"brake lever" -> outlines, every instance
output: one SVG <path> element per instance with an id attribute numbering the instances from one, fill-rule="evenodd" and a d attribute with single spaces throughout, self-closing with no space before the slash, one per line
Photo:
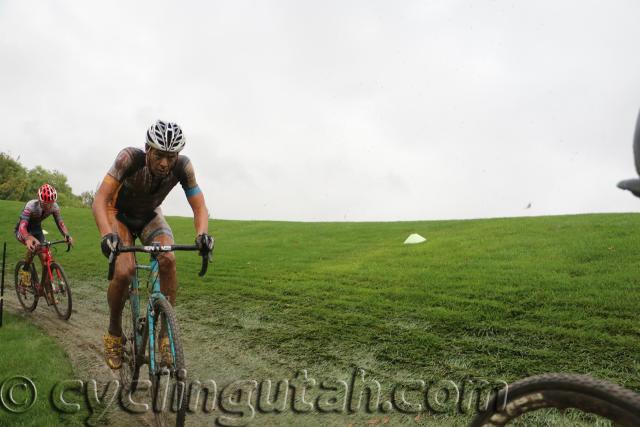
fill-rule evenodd
<path id="1" fill-rule="evenodd" d="M 108 280 L 111 281 L 113 277 L 115 268 L 115 264 L 116 252 L 112 251 L 109 257 L 109 265 L 108 276 Z"/>
<path id="2" fill-rule="evenodd" d="M 201 277 L 205 275 L 207 271 L 208 267 L 209 259 L 209 254 L 201 254 L 202 260 L 202 264 L 200 272 L 197 274 Z"/>
<path id="3" fill-rule="evenodd" d="M 203 274 L 206 274 L 208 267 L 208 263 L 211 263 L 213 260 L 213 252 L 215 244 L 215 240 L 211 235 L 211 246 L 210 250 L 205 253 L 201 252 L 200 251 L 200 255 L 202 258 L 202 266 L 200 272 L 197 274 L 201 277 L 205 275 Z"/>

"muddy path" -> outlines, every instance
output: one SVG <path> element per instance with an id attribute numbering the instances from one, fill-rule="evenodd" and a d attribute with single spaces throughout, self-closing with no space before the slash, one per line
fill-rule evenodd
<path id="1" fill-rule="evenodd" d="M 259 396 L 259 388 L 252 389 L 252 405 L 228 405 L 228 410 L 224 410 L 220 404 L 225 388 L 235 382 L 261 384 L 265 380 L 272 381 L 274 388 L 280 380 L 292 380 L 301 370 L 308 370 L 310 377 L 325 377 L 347 379 L 341 370 L 328 365 L 318 366 L 298 366 L 282 358 L 275 349 L 264 348 L 257 352 L 246 349 L 239 338 L 243 331 L 232 334 L 211 326 L 207 321 L 216 316 L 215 312 L 209 311 L 205 319 L 195 313 L 207 312 L 208 301 L 191 302 L 181 307 L 178 294 L 177 315 L 183 343 L 188 374 L 188 383 L 213 381 L 216 385 L 216 402 L 212 411 L 204 411 L 201 400 L 197 409 L 187 415 L 187 426 L 216 425 L 284 426 L 292 425 L 357 427 L 374 424 L 413 425 L 421 424 L 417 419 L 396 414 L 385 415 L 311 412 L 301 413 L 293 410 L 291 400 L 283 411 L 261 411 L 256 402 Z M 108 309 L 106 299 L 106 283 L 72 281 L 73 301 L 73 312 L 69 321 L 60 320 L 52 307 L 48 307 L 44 299 L 40 299 L 35 312 L 26 313 L 18 303 L 12 283 L 5 291 L 5 307 L 10 311 L 30 321 L 56 339 L 70 358 L 77 379 L 85 381 L 94 379 L 101 388 L 110 381 L 119 380 L 119 375 L 106 366 L 103 356 L 102 337 L 108 325 Z M 140 415 L 130 414 L 115 404 L 113 409 L 100 419 L 99 425 L 120 426 L 151 426 L 155 424 L 152 412 Z M 248 328 L 252 327 L 239 310 L 237 319 L 226 320 L 243 324 Z M 437 425 L 463 425 L 451 420 L 442 420 Z"/>
<path id="2" fill-rule="evenodd" d="M 108 320 L 108 316 L 105 292 L 93 286 L 72 284 L 73 309 L 71 318 L 67 321 L 59 319 L 53 307 L 48 307 L 45 298 L 40 298 L 36 309 L 30 313 L 25 312 L 17 300 L 13 284 L 8 283 L 5 292 L 5 306 L 9 311 L 30 321 L 51 336 L 55 338 L 58 344 L 64 349 L 70 360 L 74 370 L 75 378 L 84 381 L 95 380 L 98 387 L 98 393 L 103 390 L 102 386 L 114 380 L 119 380 L 118 374 L 107 367 L 103 358 L 102 337 Z M 104 425 L 121 426 L 138 425 L 147 426 L 151 425 L 151 417 L 131 414 L 121 410 L 110 410 L 105 416 L 101 417 L 96 416 L 92 421 Z"/>
<path id="3" fill-rule="evenodd" d="M 53 308 L 48 306 L 44 298 L 40 298 L 36 309 L 30 313 L 25 312 L 17 300 L 13 285 L 8 283 L 5 292 L 5 306 L 7 310 L 30 321 L 56 340 L 65 351 L 70 359 L 74 370 L 75 378 L 83 381 L 94 380 L 98 383 L 98 390 L 101 394 L 105 385 L 111 381 L 120 379 L 119 373 L 108 368 L 104 361 L 102 339 L 108 324 L 108 308 L 106 300 L 106 284 L 82 282 L 71 282 L 73 301 L 72 317 L 67 321 L 59 319 Z M 251 354 L 234 344 L 230 337 L 221 336 L 189 319 L 190 313 L 178 307 L 178 316 L 188 372 L 189 382 L 214 380 L 219 386 L 219 393 L 225 385 L 237 380 L 247 380 L 251 372 L 250 378 L 265 377 L 269 371 L 260 356 Z M 141 415 L 131 414 L 116 406 L 99 420 L 98 424 L 118 427 L 135 425 L 146 426 L 156 426 L 152 412 Z M 205 412 L 201 410 L 188 413 L 187 426 L 215 425 L 220 416 L 225 416 L 217 403 L 212 412 Z M 250 425 L 291 425 L 290 421 L 276 418 L 257 421 L 252 416 L 244 415 Z M 144 365 L 140 379 L 147 379 Z M 152 399 L 148 395 L 144 401 L 149 403 Z M 236 414 L 233 418 L 238 419 L 244 417 Z"/>

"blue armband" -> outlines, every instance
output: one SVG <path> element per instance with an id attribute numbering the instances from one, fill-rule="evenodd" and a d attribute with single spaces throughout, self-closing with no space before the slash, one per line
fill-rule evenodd
<path id="1" fill-rule="evenodd" d="M 201 193 L 201 189 L 196 185 L 195 187 L 188 189 L 184 189 L 186 197 L 189 198 L 198 194 Z"/>

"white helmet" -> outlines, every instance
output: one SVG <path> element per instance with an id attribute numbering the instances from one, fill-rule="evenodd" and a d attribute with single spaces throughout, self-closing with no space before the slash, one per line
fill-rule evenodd
<path id="1" fill-rule="evenodd" d="M 158 120 L 156 123 L 151 126 L 147 132 L 147 144 L 159 150 L 169 152 L 179 152 L 184 148 L 185 140 L 181 128 L 175 123 Z"/>

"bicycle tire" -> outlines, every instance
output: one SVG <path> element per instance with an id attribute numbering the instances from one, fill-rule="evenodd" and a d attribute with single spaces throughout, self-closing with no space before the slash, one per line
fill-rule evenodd
<path id="1" fill-rule="evenodd" d="M 123 365 L 119 372 L 122 385 L 124 389 L 133 393 L 136 391 L 139 379 L 141 361 L 136 348 L 136 337 L 139 331 L 133 318 L 138 318 L 139 313 L 134 313 L 130 298 L 127 298 L 123 310 L 126 319 L 122 323 L 122 333 L 124 338 L 123 355 Z M 142 352 L 145 351 L 143 346 Z"/>
<path id="2" fill-rule="evenodd" d="M 640 425 L 640 395 L 620 386 L 585 375 L 579 375 L 554 373 L 530 377 L 514 382 L 496 394 L 490 401 L 486 411 L 479 413 L 471 423 L 469 427 L 502 427 L 525 414 L 546 408 L 567 409 L 576 409 L 586 413 L 598 415 L 625 427 L 636 427 Z"/>
<path id="3" fill-rule="evenodd" d="M 37 306 L 39 298 L 35 284 L 38 282 L 37 273 L 32 261 L 30 268 L 31 272 L 31 282 L 30 287 L 21 289 L 20 280 L 20 272 L 25 264 L 25 261 L 20 261 L 15 265 L 14 280 L 15 288 L 18 300 L 22 307 L 28 312 L 34 311 Z M 31 297 L 32 301 L 28 302 Z"/>
<path id="4" fill-rule="evenodd" d="M 153 307 L 154 311 L 154 326 L 152 331 L 150 327 L 148 332 L 154 336 L 154 363 L 156 367 L 160 366 L 159 336 L 162 322 L 172 331 L 172 335 L 174 348 L 173 365 L 170 369 L 157 369 L 158 373 L 149 373 L 152 385 L 152 397 L 154 401 L 154 413 L 156 427 L 184 427 L 188 403 L 188 399 L 186 387 L 186 369 L 182 344 L 175 313 L 170 303 L 166 299 L 160 298 L 155 300 Z M 164 396 L 162 407 L 157 407 L 157 399 L 162 389 L 161 381 L 163 376 L 175 383 L 163 389 L 168 392 L 169 396 Z M 169 397 L 169 408 L 166 408 L 166 397 Z"/>
<path id="5" fill-rule="evenodd" d="M 53 283 L 49 283 L 50 289 L 50 295 L 51 295 L 54 308 L 59 317 L 64 320 L 68 320 L 72 313 L 72 296 L 69 284 L 66 275 L 62 266 L 55 262 L 51 263 L 52 280 L 57 282 L 55 287 L 58 289 L 54 291 Z M 66 302 L 58 299 L 60 297 L 66 298 Z"/>

